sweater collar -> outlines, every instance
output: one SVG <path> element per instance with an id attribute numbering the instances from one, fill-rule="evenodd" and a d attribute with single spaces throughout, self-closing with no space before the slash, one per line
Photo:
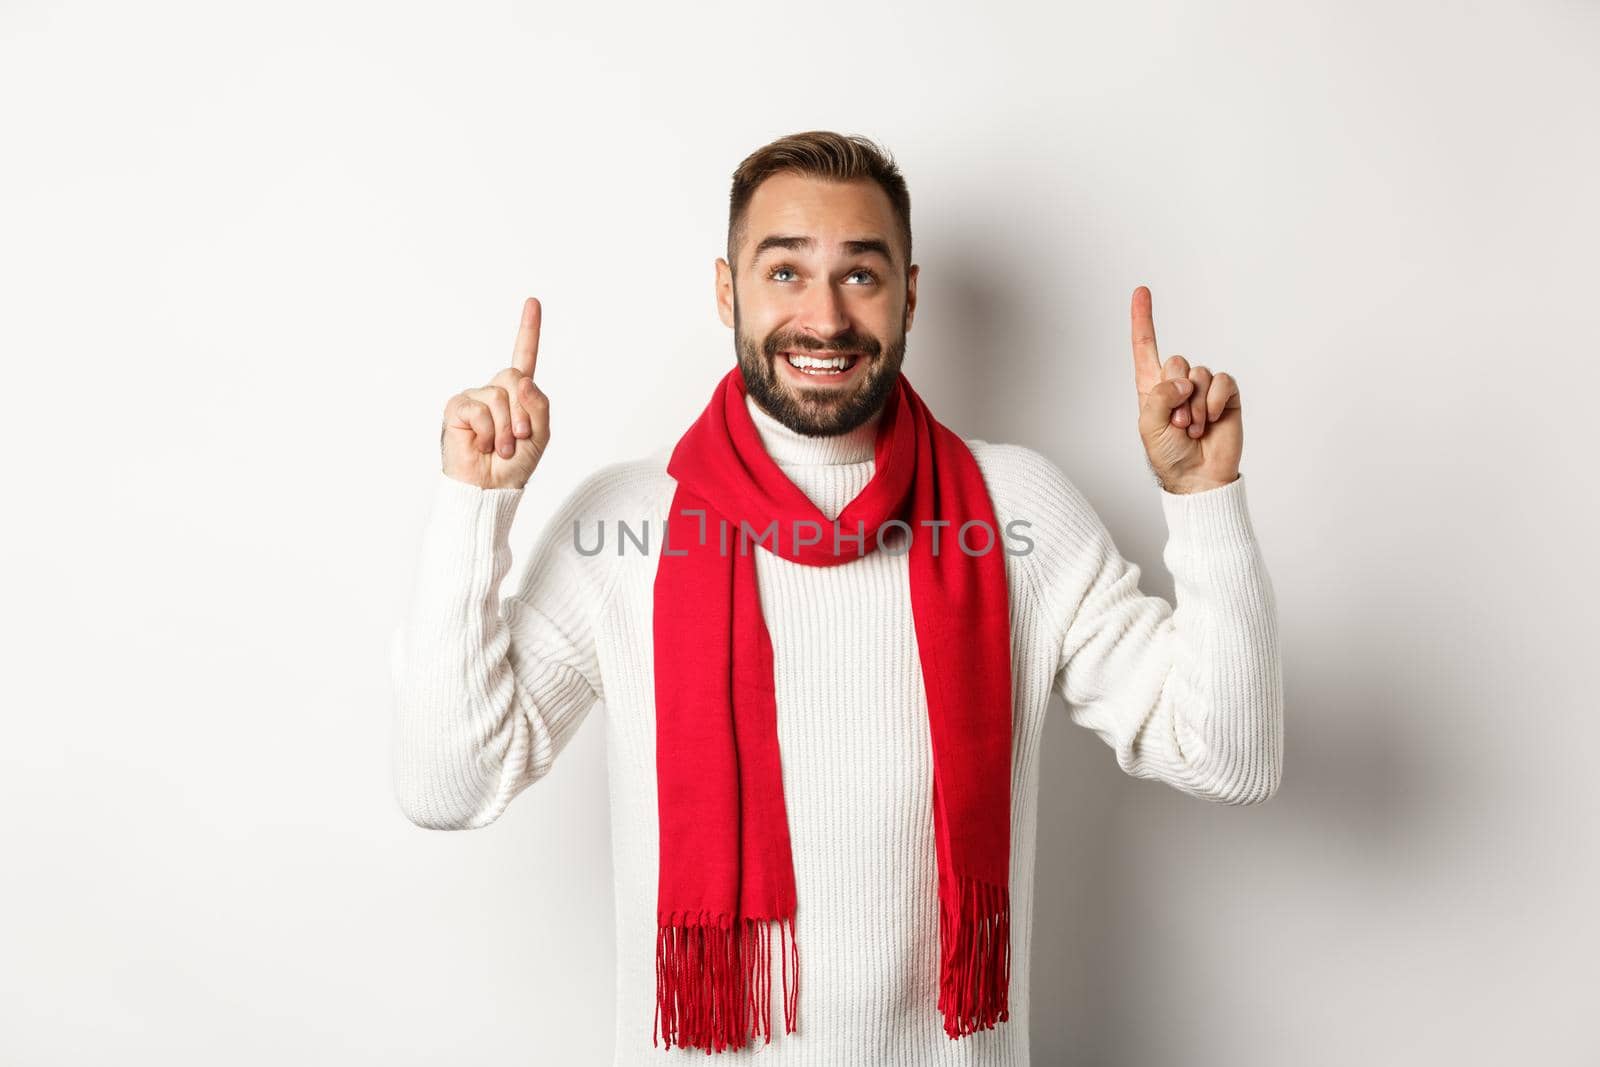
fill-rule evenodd
<path id="1" fill-rule="evenodd" d="M 792 429 L 767 412 L 747 392 L 745 403 L 766 451 L 778 464 L 832 465 L 862 462 L 873 459 L 877 428 L 882 415 L 881 409 L 859 427 L 841 434 L 822 436 L 808 436 Z"/>

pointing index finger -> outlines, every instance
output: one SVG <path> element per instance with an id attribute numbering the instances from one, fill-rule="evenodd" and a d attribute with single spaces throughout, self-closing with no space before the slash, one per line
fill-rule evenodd
<path id="1" fill-rule="evenodd" d="M 531 377 L 534 373 L 538 351 L 542 312 L 541 304 L 535 297 L 529 297 L 524 301 L 519 328 L 514 346 L 511 366 Z"/>
<path id="2" fill-rule="evenodd" d="M 1141 396 L 1147 394 L 1151 388 L 1161 380 L 1162 369 L 1158 351 L 1153 320 L 1151 292 L 1146 286 L 1140 286 L 1134 290 L 1131 309 L 1132 347 L 1136 385 Z"/>

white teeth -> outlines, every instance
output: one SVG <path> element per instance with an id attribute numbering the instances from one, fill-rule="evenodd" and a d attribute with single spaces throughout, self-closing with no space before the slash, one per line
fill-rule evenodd
<path id="1" fill-rule="evenodd" d="M 787 358 L 790 365 L 802 370 L 814 369 L 819 370 L 843 370 L 850 366 L 855 357 L 844 356 L 822 359 L 795 354 L 788 354 Z"/>

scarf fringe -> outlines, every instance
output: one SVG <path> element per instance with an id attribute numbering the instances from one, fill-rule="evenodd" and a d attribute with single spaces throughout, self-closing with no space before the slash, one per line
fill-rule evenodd
<path id="1" fill-rule="evenodd" d="M 779 925 L 786 1034 L 796 1030 L 799 967 L 792 917 L 735 920 L 725 913 L 674 911 L 659 918 L 656 957 L 657 999 L 653 1045 L 659 1046 L 664 1035 L 667 1047 L 703 1048 L 708 1052 L 743 1048 L 753 1033 L 771 1043 L 770 923 Z"/>
<path id="2" fill-rule="evenodd" d="M 958 894 L 954 914 L 941 905 L 940 916 L 941 970 L 938 1009 L 944 1016 L 944 1030 L 951 1039 L 993 1027 L 997 1021 L 1007 1021 L 1010 964 L 1009 887 L 962 876 L 958 880 Z"/>

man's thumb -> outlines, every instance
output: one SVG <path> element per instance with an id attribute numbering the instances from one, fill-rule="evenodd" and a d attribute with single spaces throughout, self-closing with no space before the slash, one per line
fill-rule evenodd
<path id="1" fill-rule="evenodd" d="M 1190 398 L 1195 384 L 1187 378 L 1166 379 L 1153 387 L 1147 395 L 1140 414 L 1140 429 L 1142 434 L 1149 436 L 1160 432 L 1170 421 L 1172 411 Z"/>

